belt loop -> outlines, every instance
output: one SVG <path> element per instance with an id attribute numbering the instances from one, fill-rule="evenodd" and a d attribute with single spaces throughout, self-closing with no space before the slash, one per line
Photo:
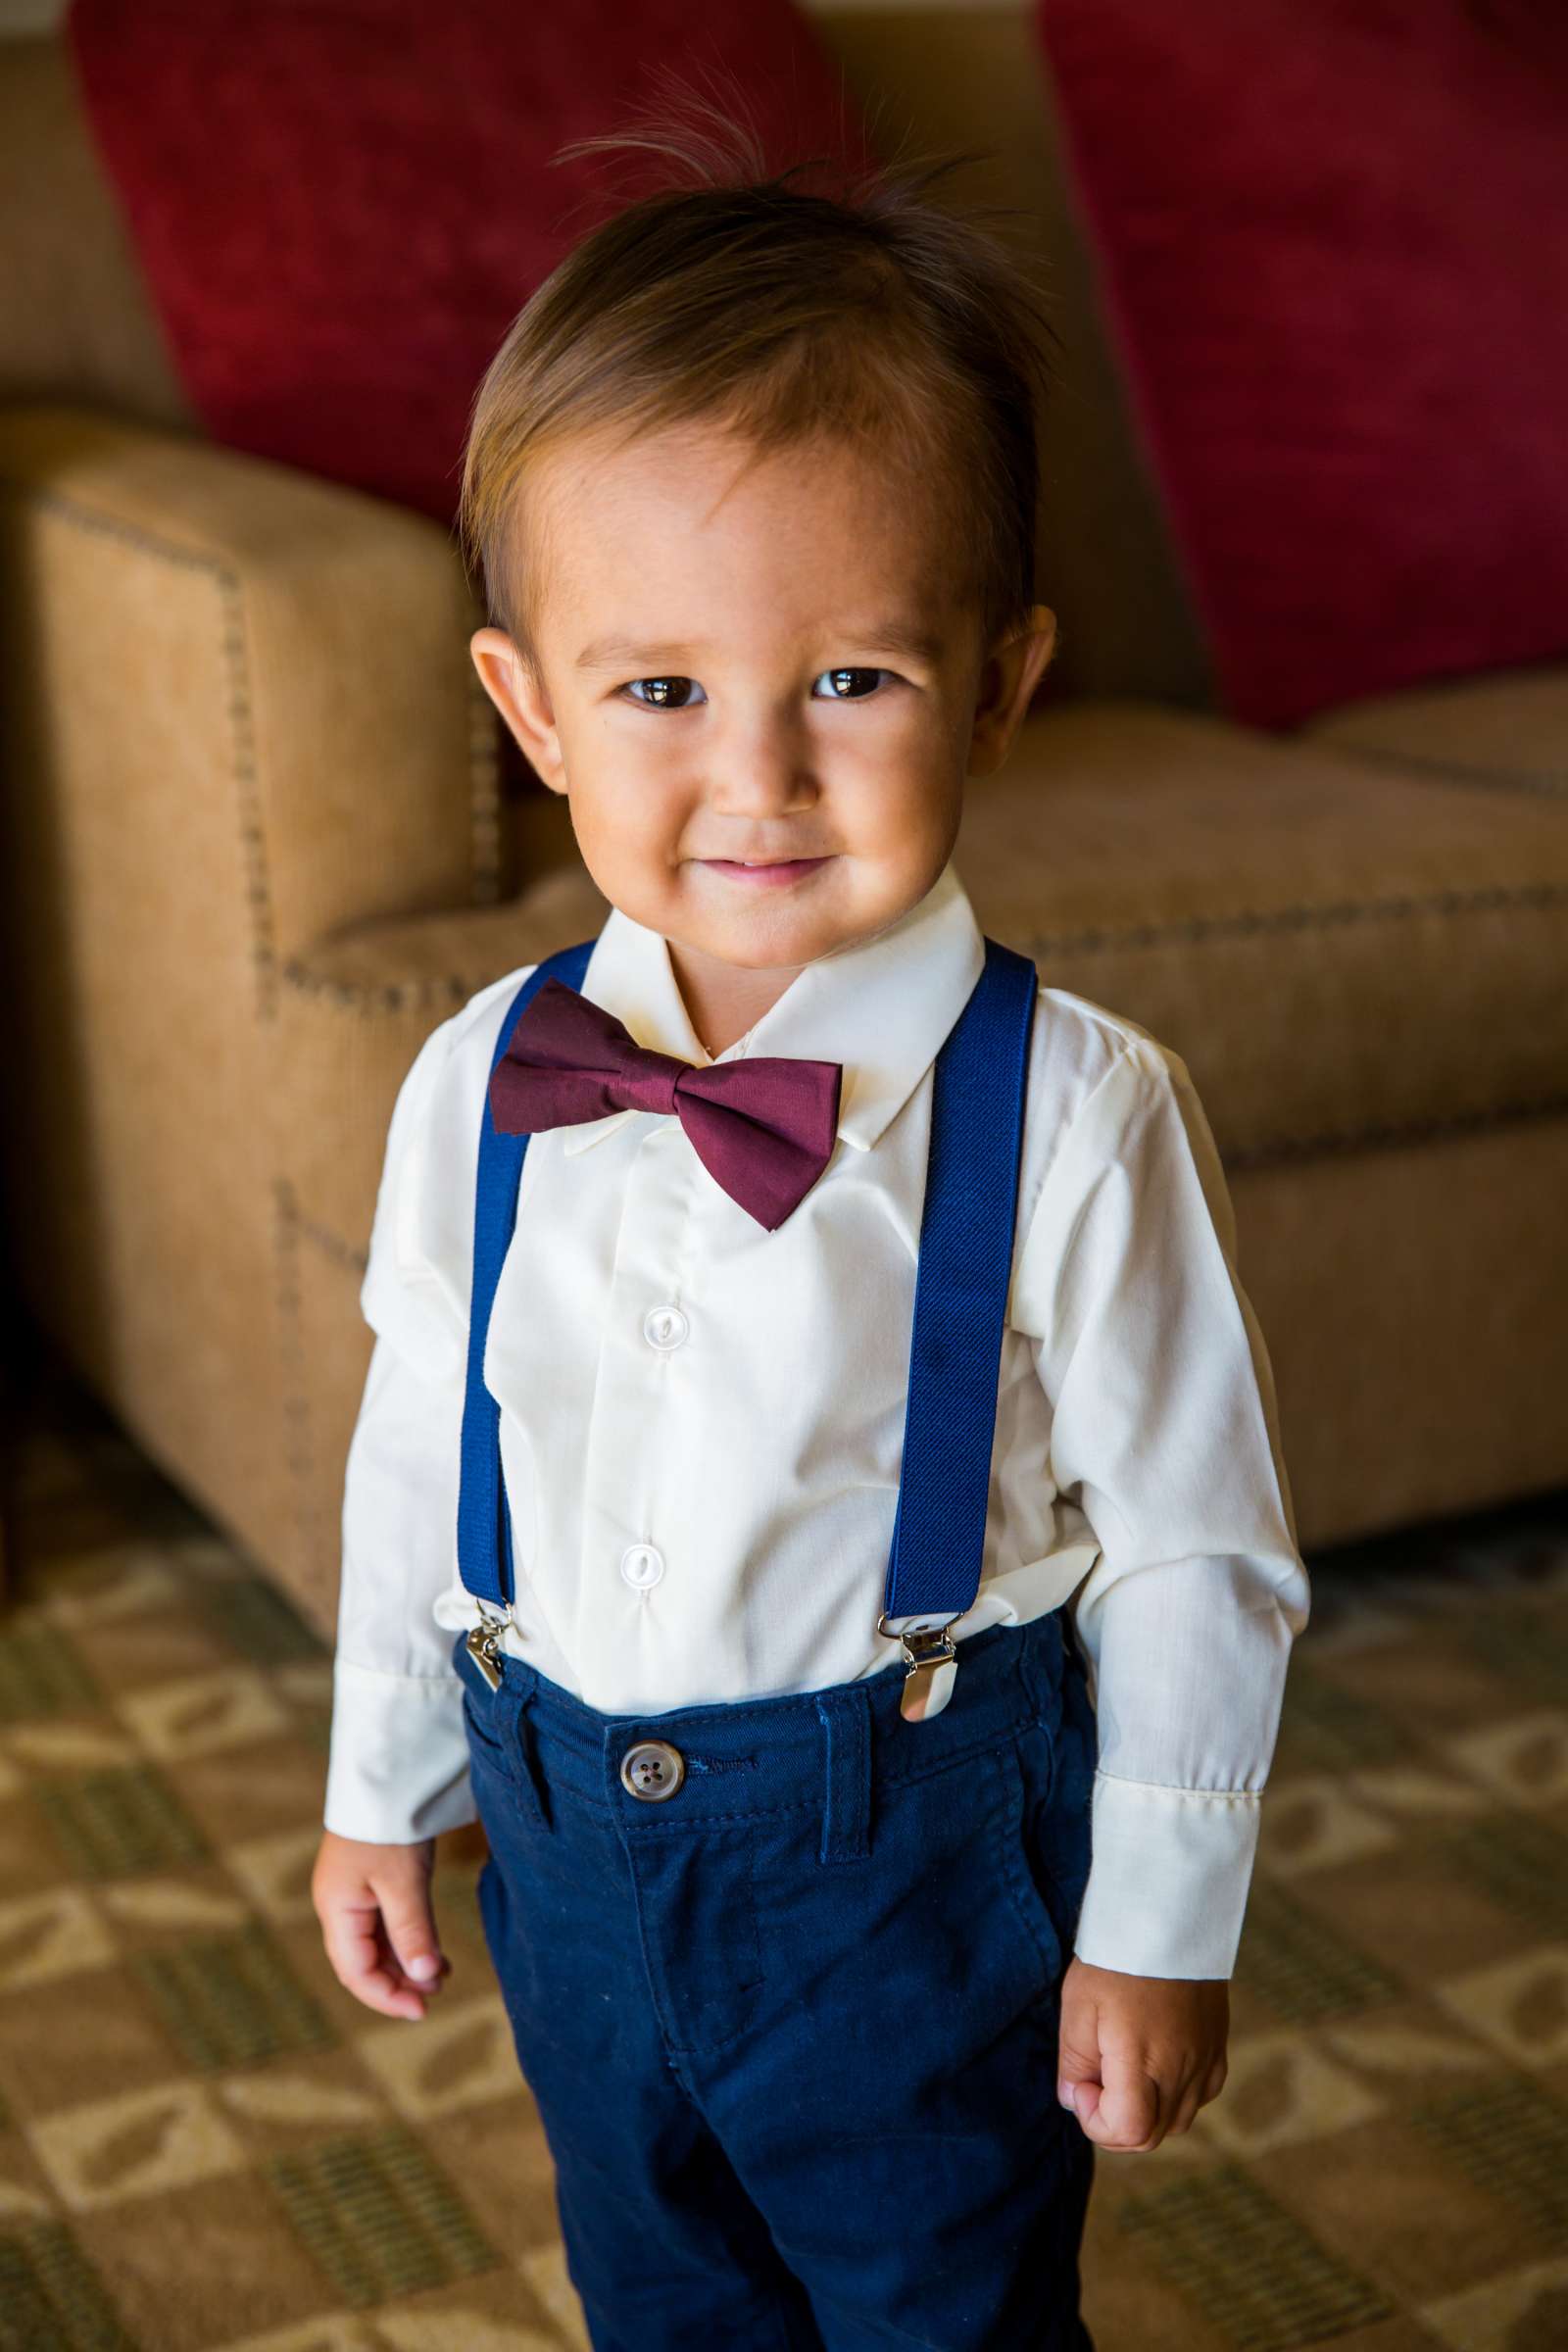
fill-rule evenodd
<path id="1" fill-rule="evenodd" d="M 1059 1711 L 1065 1643 L 1071 1626 L 1063 1605 L 1029 1620 L 1013 1638 L 1017 1642 L 1017 1656 L 1032 1711 L 1037 1720 L 1055 1719 Z"/>
<path id="2" fill-rule="evenodd" d="M 542 1827 L 549 1831 L 554 1826 L 545 1779 L 539 1756 L 531 1710 L 537 1688 L 535 1680 L 530 1679 L 518 1701 L 515 1720 L 518 1754 L 523 1784 L 533 1810 Z"/>
<path id="3" fill-rule="evenodd" d="M 825 1863 L 859 1860 L 869 1852 L 871 1732 L 870 1701 L 862 1684 L 850 1687 L 816 1693 L 816 1706 L 824 1737 L 824 1806 L 819 1861 Z"/>

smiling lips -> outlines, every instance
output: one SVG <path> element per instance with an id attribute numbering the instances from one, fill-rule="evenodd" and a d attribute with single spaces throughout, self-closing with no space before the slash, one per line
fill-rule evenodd
<path id="1" fill-rule="evenodd" d="M 701 860 L 708 868 L 724 876 L 752 886 L 775 886 L 794 882 L 828 861 L 824 856 L 755 864 L 716 858 Z"/>

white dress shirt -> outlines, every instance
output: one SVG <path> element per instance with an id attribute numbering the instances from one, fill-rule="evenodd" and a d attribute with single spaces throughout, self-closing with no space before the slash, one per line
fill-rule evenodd
<path id="1" fill-rule="evenodd" d="M 953 865 L 891 927 L 810 963 L 722 1059 L 774 1054 L 840 1060 L 844 1071 L 836 1149 L 822 1176 L 782 1225 L 768 1233 L 705 1171 L 676 1117 L 633 1108 L 531 1138 L 486 1345 L 485 1381 L 497 1399 L 517 1583 L 510 1650 L 596 1709 L 627 1715 L 833 1686 L 901 1660 L 899 1642 L 877 1633 L 897 1500 L 934 1060 L 982 968 L 984 940 Z M 1036 1010 L 982 1584 L 955 1638 L 981 1631 L 1067 1604 L 1091 1671 L 1099 1727 L 1092 1869 L 1074 1946 L 1084 1960 L 1147 1976 L 1225 1979 L 1233 1970 L 1292 1641 L 1309 1614 L 1265 1350 L 1236 1271 L 1233 1214 L 1210 1132 L 1183 1061 L 1129 1019 L 1045 984 Z M 407 1841 L 474 1818 L 452 1637 L 478 1617 L 457 1575 L 456 1529 L 477 1147 L 493 1054 L 523 965 L 482 990 L 429 1036 L 403 1082 L 391 1121 L 361 1305 L 376 1339 L 348 1459 L 327 1827 L 355 1839 Z M 612 908 L 594 949 L 582 989 L 644 1045 L 706 1066 L 662 936 Z"/>

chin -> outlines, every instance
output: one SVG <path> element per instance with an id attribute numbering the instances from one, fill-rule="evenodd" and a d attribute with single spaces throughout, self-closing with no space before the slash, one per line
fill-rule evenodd
<path id="1" fill-rule="evenodd" d="M 753 902 L 737 893 L 738 905 L 719 911 L 710 903 L 668 907 L 668 920 L 653 924 L 696 951 L 737 965 L 759 968 L 798 963 L 826 952 L 843 926 L 821 906 L 787 905 L 760 891 Z"/>
<path id="2" fill-rule="evenodd" d="M 736 967 L 760 970 L 801 965 L 826 953 L 832 942 L 822 938 L 816 928 L 777 926 L 759 921 L 733 929 L 727 936 L 703 942 L 709 954 Z"/>

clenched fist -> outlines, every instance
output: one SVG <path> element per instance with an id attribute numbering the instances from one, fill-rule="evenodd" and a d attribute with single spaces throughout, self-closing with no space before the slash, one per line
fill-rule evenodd
<path id="1" fill-rule="evenodd" d="M 430 1897 L 434 1839 L 409 1844 L 381 1844 L 356 1841 L 324 1832 L 313 1875 L 312 1896 L 329 1962 L 339 1982 L 362 2002 L 387 2016 L 416 2020 L 424 2017 L 428 1998 L 439 1990 L 451 1966 L 441 1953 Z"/>
<path id="2" fill-rule="evenodd" d="M 1057 2093 L 1095 2143 L 1114 2151 L 1148 2152 L 1169 2134 L 1187 2132 L 1200 2108 L 1216 2097 L 1225 2081 L 1229 2013 L 1228 1981 L 1142 1978 L 1073 1959 L 1062 1983 Z"/>

